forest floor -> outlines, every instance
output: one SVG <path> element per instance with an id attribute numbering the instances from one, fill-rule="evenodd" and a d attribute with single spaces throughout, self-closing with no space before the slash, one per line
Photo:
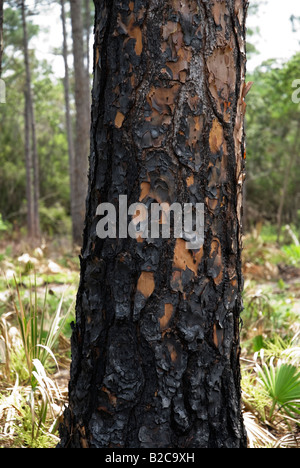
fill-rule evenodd
<path id="1" fill-rule="evenodd" d="M 74 305 L 79 279 L 79 251 L 74 251 L 66 238 L 46 243 L 34 250 L 24 243 L 9 243 L 3 240 L 0 245 L 0 447 L 54 447 L 58 440 L 57 427 L 61 417 L 62 409 L 67 399 L 70 352 L 71 323 L 74 319 Z M 295 405 L 284 402 L 276 392 L 280 385 L 281 371 L 290 369 L 293 388 L 300 392 L 300 376 L 299 371 L 300 349 L 300 248 L 293 245 L 278 248 L 273 240 L 257 235 L 252 235 L 245 238 L 243 269 L 245 281 L 243 323 L 241 334 L 242 342 L 242 379 L 244 416 L 249 438 L 249 447 L 300 447 L 299 401 Z M 48 338 L 58 311 L 65 320 L 58 339 L 52 345 Z M 36 348 L 45 351 L 38 345 L 49 346 L 49 353 L 30 354 L 30 344 L 34 343 Z M 264 378 L 266 373 L 276 388 L 270 388 Z M 30 358 L 35 366 L 30 368 Z M 29 344 L 26 352 L 26 339 Z"/>

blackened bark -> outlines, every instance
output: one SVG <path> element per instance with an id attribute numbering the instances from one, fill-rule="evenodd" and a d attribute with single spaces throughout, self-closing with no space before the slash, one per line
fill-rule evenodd
<path id="1" fill-rule="evenodd" d="M 240 448 L 247 446 L 241 411 L 239 326 L 242 307 L 241 239 L 242 193 L 244 170 L 245 22 L 247 2 L 243 0 L 164 0 L 101 0 L 96 0 L 93 103 L 92 108 L 92 137 L 87 212 L 81 263 L 81 279 L 77 302 L 77 319 L 72 339 L 72 358 L 69 405 L 61 431 L 61 447 Z M 184 239 L 98 239 L 96 233 L 98 219 L 95 215 L 98 203 L 110 201 L 118 206 L 118 195 L 128 195 L 128 205 L 140 200 L 149 205 L 153 202 L 205 203 L 205 243 L 199 251 L 187 251 Z"/>

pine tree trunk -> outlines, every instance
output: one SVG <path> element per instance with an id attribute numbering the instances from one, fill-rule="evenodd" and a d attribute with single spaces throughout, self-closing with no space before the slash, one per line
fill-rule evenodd
<path id="1" fill-rule="evenodd" d="M 61 431 L 61 447 L 192 448 L 244 448 L 246 444 L 241 408 L 239 328 L 242 305 L 241 239 L 242 193 L 244 175 L 245 51 L 245 22 L 247 2 L 242 0 L 201 0 L 96 1 L 91 158 L 86 223 L 81 263 L 81 279 L 77 300 L 76 325 L 73 332 L 71 378 L 69 389 L 69 404 Z M 185 239 L 98 239 L 96 232 L 97 221 L 96 212 L 99 203 L 110 202 L 117 206 L 119 195 L 128 195 L 128 204 L 141 201 L 149 205 L 154 202 L 205 203 L 205 240 L 201 250 L 187 250 Z"/>
<path id="2" fill-rule="evenodd" d="M 2 75 L 2 56 L 4 47 L 3 40 L 3 6 L 4 0 L 0 0 L 0 79 Z"/>
<path id="3" fill-rule="evenodd" d="M 90 135 L 89 83 L 85 69 L 84 62 L 85 53 L 84 52 L 83 29 L 82 4 L 82 0 L 74 0 L 70 1 L 71 13 L 74 63 L 75 81 L 76 126 L 75 151 L 73 170 L 73 177 L 74 187 L 72 203 L 73 209 L 72 215 L 73 237 L 74 244 L 82 245 L 83 230 L 86 207 L 86 201 L 88 181 L 87 177 L 88 171 L 88 162 Z"/>
<path id="4" fill-rule="evenodd" d="M 73 135 L 71 114 L 70 107 L 70 81 L 69 77 L 68 56 L 67 34 L 66 25 L 65 0 L 61 0 L 61 14 L 63 37 L 63 56 L 65 71 L 64 84 L 65 102 L 65 106 L 66 124 L 68 144 L 69 162 L 70 186 L 71 213 L 71 217 L 73 220 L 75 211 L 74 204 L 74 165 L 75 155 Z"/>
<path id="5" fill-rule="evenodd" d="M 280 246 L 280 242 L 283 220 L 284 208 L 287 196 L 288 188 L 291 175 L 295 162 L 297 154 L 297 150 L 299 141 L 300 123 L 299 122 L 297 132 L 295 138 L 294 146 L 293 150 L 288 157 L 289 158 L 286 165 L 285 170 L 283 181 L 283 186 L 281 192 L 280 201 L 277 213 L 277 242 Z"/>
<path id="6" fill-rule="evenodd" d="M 85 42 L 86 50 L 86 67 L 87 79 L 89 83 L 90 81 L 90 45 L 91 25 L 91 15 L 90 0 L 85 0 L 85 32 L 86 38 Z M 90 106 L 90 99 L 89 101 L 89 108 Z M 89 99 L 90 97 L 90 92 L 89 94 Z"/>
<path id="7" fill-rule="evenodd" d="M 32 171 L 32 157 L 30 139 L 31 118 L 30 117 L 28 101 L 28 92 L 26 89 L 25 93 L 25 97 L 24 120 L 25 124 L 24 126 L 25 148 L 25 155 L 26 177 L 26 189 L 27 211 L 27 229 L 29 238 L 32 239 L 34 236 L 34 225 L 33 194 Z"/>
<path id="8" fill-rule="evenodd" d="M 34 238 L 39 240 L 40 236 L 40 220 L 39 209 L 40 189 L 39 166 L 39 162 L 37 146 L 36 129 L 36 125 L 34 108 L 32 95 L 31 92 L 29 98 L 29 102 L 31 117 L 31 138 L 32 144 L 33 166 L 33 177 L 34 199 L 33 197 L 34 202 L 33 207 L 34 205 Z"/>
<path id="9" fill-rule="evenodd" d="M 25 155 L 27 179 L 27 204 L 28 213 L 27 217 L 28 231 L 29 236 L 32 240 L 40 238 L 39 198 L 39 164 L 37 148 L 35 116 L 31 86 L 31 75 L 29 55 L 25 0 L 22 0 L 21 5 L 21 10 L 23 30 L 23 44 L 26 80 L 25 89 Z"/>

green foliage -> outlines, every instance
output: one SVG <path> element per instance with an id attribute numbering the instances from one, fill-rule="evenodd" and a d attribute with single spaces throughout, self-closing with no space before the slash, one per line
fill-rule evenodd
<path id="1" fill-rule="evenodd" d="M 291 430 L 291 424 L 300 425 L 300 376 L 299 367 L 300 359 L 299 332 L 291 339 L 284 339 L 280 336 L 276 335 L 269 339 L 265 339 L 263 346 L 265 347 L 255 354 L 253 362 L 247 359 L 247 365 L 242 366 L 242 379 L 243 399 L 246 409 L 256 416 L 263 422 L 273 426 L 284 419 L 286 428 Z"/>
<path id="2" fill-rule="evenodd" d="M 297 368 L 289 364 L 278 361 L 276 365 L 274 365 L 274 358 L 272 358 L 269 364 L 263 363 L 262 367 L 257 364 L 256 368 L 258 376 L 258 381 L 263 387 L 272 401 L 272 405 L 270 410 L 269 417 L 271 421 L 274 419 L 274 414 L 276 407 L 279 411 L 283 410 L 290 417 L 294 418 L 300 415 L 300 372 L 298 372 Z"/>
<path id="3" fill-rule="evenodd" d="M 40 169 L 40 187 L 42 226 L 46 233 L 50 235 L 63 232 L 65 234 L 70 232 L 70 212 L 69 163 L 67 139 L 65 125 L 64 90 L 62 81 L 55 78 L 49 64 L 45 61 L 38 61 L 32 48 L 30 51 L 30 57 L 36 120 L 37 143 Z M 7 104 L 1 107 L 0 120 L 0 164 L 1 168 L 0 177 L 1 194 L 0 203 L 0 211 L 4 220 L 9 222 L 16 228 L 26 225 L 26 176 L 24 150 L 24 101 L 25 79 L 24 60 L 22 50 L 23 36 L 20 13 L 20 9 L 15 6 L 13 2 L 9 2 L 10 6 L 6 7 L 5 12 L 4 31 L 3 78 L 6 84 L 7 96 Z M 29 41 L 38 34 L 39 28 L 28 19 L 28 29 Z M 47 217 L 46 213 L 51 215 Z"/>
<path id="4" fill-rule="evenodd" d="M 56 311 L 47 327 L 45 327 L 47 306 L 47 288 L 46 290 L 42 310 L 39 310 L 38 303 L 36 281 L 29 291 L 29 303 L 27 308 L 21 296 L 20 289 L 15 279 L 15 285 L 18 301 L 13 303 L 18 321 L 18 324 L 23 346 L 28 375 L 31 379 L 31 384 L 34 388 L 36 384 L 36 376 L 33 371 L 33 367 L 37 361 L 44 367 L 48 367 L 50 358 L 57 365 L 56 359 L 54 355 L 54 347 L 60 335 L 71 312 L 72 307 L 70 307 L 67 314 L 61 318 L 61 313 L 63 301 L 63 296 L 60 301 Z"/>
<path id="5" fill-rule="evenodd" d="M 55 398 L 62 399 L 55 384 L 48 378 L 41 383 L 42 391 L 37 388 L 34 391 L 19 385 L 19 380 L 17 375 L 16 381 L 11 392 L 5 395 L 0 396 L 0 424 L 6 424 L 3 429 L 0 425 L 1 433 L 5 433 L 5 441 L 11 448 L 15 447 L 30 448 L 54 448 L 58 440 L 54 433 L 56 429 L 56 422 L 58 414 L 53 411 L 59 410 L 61 413 L 61 408 L 54 403 Z M 38 364 L 35 372 L 40 373 Z M 48 388 L 45 388 L 47 382 Z"/>
<path id="6" fill-rule="evenodd" d="M 15 440 L 14 445 L 29 448 L 54 448 L 57 444 L 57 438 L 53 437 L 51 433 L 44 431 L 40 430 L 38 431 L 32 424 L 32 415 L 31 408 L 25 400 L 20 409 L 19 423 L 16 427 L 15 433 Z M 35 431 L 33 433 L 33 426 Z"/>
<path id="7" fill-rule="evenodd" d="M 298 155 L 300 151 L 299 125 L 300 119 L 300 107 L 291 100 L 294 90 L 292 86 L 293 81 L 299 78 L 300 56 L 299 53 L 286 63 L 280 63 L 274 60 L 270 60 L 258 67 L 247 79 L 255 82 L 247 98 L 247 112 L 246 116 L 247 138 L 247 198 L 248 204 L 251 208 L 251 217 L 257 220 L 261 219 L 268 220 L 275 225 L 277 221 L 277 215 L 282 193 L 284 181 L 287 174 L 287 169 L 291 163 L 291 169 L 288 175 L 287 192 L 284 200 L 283 215 L 283 222 L 289 223 L 293 222 L 300 232 L 300 222 L 295 201 L 297 198 L 300 174 Z"/>
<path id="8" fill-rule="evenodd" d="M 52 237 L 55 235 L 63 235 L 71 231 L 71 218 L 67 215 L 66 210 L 60 203 L 56 203 L 51 206 L 46 207 L 44 203 L 40 203 L 40 217 L 41 227 L 42 231 Z"/>
<path id="9" fill-rule="evenodd" d="M 266 421 L 266 408 L 271 407 L 271 402 L 270 398 L 267 393 L 261 385 L 257 385 L 257 375 L 254 371 L 254 366 L 249 369 L 242 368 L 242 379 L 243 401 L 249 411 L 250 409 L 253 414 L 258 415 L 260 420 L 264 422 Z"/>
<path id="10" fill-rule="evenodd" d="M 5 20 L 3 26 L 4 43 L 8 44 L 11 46 L 17 47 L 21 50 L 23 43 L 23 36 L 22 23 L 20 14 L 20 10 L 16 7 L 16 3 L 8 0 L 4 3 L 6 3 L 4 13 L 4 18 Z M 39 26 L 28 20 L 27 34 L 28 32 L 28 39 L 30 40 L 38 34 L 39 30 Z M 5 67 L 6 65 L 6 60 L 9 58 L 4 56 L 3 59 Z M 6 42 L 9 37 L 10 42 L 8 43 Z"/>
<path id="11" fill-rule="evenodd" d="M 274 293 L 272 285 L 254 293 L 251 288 L 244 293 L 244 311 L 242 316 L 243 322 L 242 334 L 244 341 L 244 346 L 254 352 L 266 347 L 266 338 L 276 340 L 276 337 L 282 335 L 286 341 L 290 339 L 290 330 L 293 324 L 299 320 L 299 318 L 294 310 L 295 299 L 285 290 Z"/>
<path id="12" fill-rule="evenodd" d="M 249 262 L 258 265 L 266 266 L 267 265 L 277 265 L 281 263 L 287 264 L 288 259 L 285 253 L 275 245 L 277 234 L 276 236 L 274 227 L 270 227 L 266 224 L 262 229 L 262 233 L 258 236 L 256 232 L 255 236 L 253 235 L 248 235 L 245 239 L 244 243 L 246 251 L 246 254 L 244 254 L 244 262 Z"/>
<path id="13" fill-rule="evenodd" d="M 2 216 L 0 213 L 0 232 L 7 231 L 7 226 L 5 222 L 3 222 Z"/>
<path id="14" fill-rule="evenodd" d="M 288 245 L 290 246 L 284 246 L 282 247 L 282 251 L 284 252 L 289 260 L 289 264 L 300 267 L 300 246 L 292 245 Z"/>
<path id="15" fill-rule="evenodd" d="M 0 404 L 0 421 L 7 418 L 6 427 L 10 427 L 16 444 L 33 448 L 45 448 L 57 444 L 57 438 L 54 434 L 57 429 L 57 421 L 62 411 L 63 398 L 57 385 L 51 377 L 52 370 L 58 367 L 56 356 L 58 339 L 65 330 L 70 319 L 74 303 L 73 299 L 66 313 L 63 308 L 64 298 L 62 297 L 57 306 L 57 299 L 53 293 L 49 295 L 46 288 L 42 304 L 39 297 L 38 282 L 35 277 L 34 282 L 30 281 L 24 292 L 14 278 L 14 289 L 10 286 L 10 299 L 13 303 L 17 322 L 17 329 L 11 325 L 12 313 L 4 313 L 0 318 L 0 338 L 5 346 L 5 368 L 1 368 L 2 375 L 9 384 L 15 380 L 12 394 Z M 55 305 L 55 312 L 49 313 L 49 309 L 53 311 Z"/>
<path id="16" fill-rule="evenodd" d="M 2 215 L 0 212 L 0 238 L 4 236 L 4 235 L 10 231 L 11 231 L 11 227 L 12 228 L 9 222 L 3 220 Z M 0 257 L 0 262 L 1 260 L 1 255 Z"/>

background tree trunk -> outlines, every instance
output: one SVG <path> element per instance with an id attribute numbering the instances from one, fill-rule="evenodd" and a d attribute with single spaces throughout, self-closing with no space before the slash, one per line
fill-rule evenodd
<path id="1" fill-rule="evenodd" d="M 63 56 L 65 71 L 64 83 L 65 101 L 65 106 L 66 124 L 68 144 L 69 162 L 70 184 L 71 214 L 71 218 L 73 221 L 75 214 L 74 199 L 74 165 L 75 155 L 73 135 L 72 125 L 72 121 L 70 109 L 70 81 L 69 77 L 68 56 L 67 32 L 66 27 L 65 0 L 61 0 L 61 13 L 63 36 Z"/>
<path id="2" fill-rule="evenodd" d="M 40 235 L 39 202 L 39 165 L 37 149 L 36 132 L 34 109 L 31 86 L 31 76 L 28 43 L 28 38 L 26 18 L 26 13 L 25 0 L 21 0 L 21 10 L 23 30 L 23 42 L 25 69 L 26 76 L 25 93 L 25 155 L 27 179 L 27 184 L 31 184 L 27 189 L 28 214 L 27 218 L 28 222 L 28 234 L 31 239 L 38 239 Z"/>
<path id="3" fill-rule="evenodd" d="M 27 225 L 28 235 L 31 240 L 34 236 L 34 226 L 33 197 L 32 171 L 32 157 L 30 141 L 30 132 L 31 122 L 29 110 L 28 99 L 28 93 L 26 88 L 25 93 L 25 101 L 24 116 L 25 124 L 24 128 L 25 138 L 25 155 L 26 177 L 26 188 L 27 210 Z"/>
<path id="4" fill-rule="evenodd" d="M 245 53 L 245 22 L 247 2 L 242 0 L 206 1 L 155 0 L 127 1 L 95 0 L 96 13 L 90 173 L 86 222 L 81 263 L 81 280 L 77 301 L 77 317 L 72 339 L 72 359 L 69 404 L 61 431 L 61 447 L 238 448 L 247 446 L 241 411 L 239 327 L 242 307 L 241 239 L 242 193 L 244 175 Z M 96 233 L 96 209 L 100 202 L 111 202 L 118 206 L 118 195 L 128 195 L 128 205 L 140 200 L 149 205 L 153 202 L 205 203 L 205 243 L 199 251 L 186 250 L 185 239 L 98 239 Z"/>
<path id="5" fill-rule="evenodd" d="M 86 204 L 86 200 L 88 180 L 87 176 L 88 170 L 88 160 L 90 137 L 90 110 L 89 106 L 90 100 L 89 95 L 90 93 L 84 61 L 85 54 L 84 50 L 83 29 L 82 0 L 70 0 L 73 43 L 75 82 L 76 123 L 75 152 L 73 170 L 73 179 L 74 187 L 72 204 L 73 208 L 72 218 L 73 230 L 73 242 L 82 246 L 82 238 Z"/>
<path id="6" fill-rule="evenodd" d="M 86 67 L 87 79 L 89 83 L 90 81 L 90 44 L 91 24 L 91 6 L 90 4 L 91 0 L 85 0 L 85 35 L 86 35 L 85 39 L 86 53 Z M 90 92 L 89 94 L 89 109 L 90 107 Z"/>
<path id="7" fill-rule="evenodd" d="M 0 79 L 2 75 L 2 56 L 4 47 L 3 40 L 3 0 L 0 0 Z"/>
<path id="8" fill-rule="evenodd" d="M 291 152 L 288 159 L 285 170 L 279 205 L 277 215 L 277 242 L 280 246 L 280 239 L 282 230 L 283 218 L 283 214 L 284 208 L 286 201 L 291 173 L 294 166 L 297 154 L 297 149 L 299 141 L 300 123 L 297 129 L 295 138 L 294 147 Z"/>

